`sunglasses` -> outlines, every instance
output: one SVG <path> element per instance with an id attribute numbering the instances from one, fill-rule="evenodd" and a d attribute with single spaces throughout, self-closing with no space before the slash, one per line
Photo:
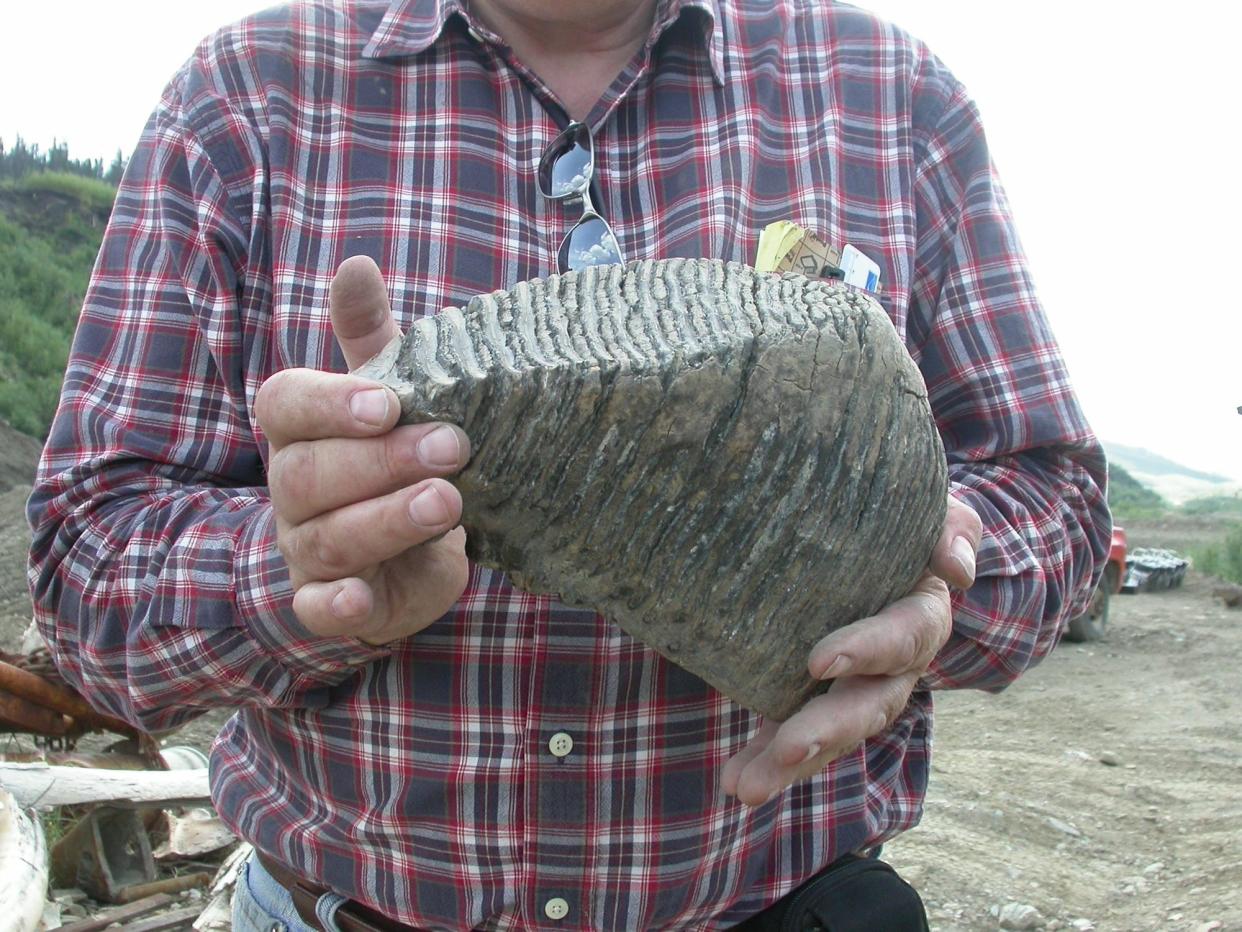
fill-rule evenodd
<path id="1" fill-rule="evenodd" d="M 582 199 L 583 215 L 564 237 L 558 250 L 558 269 L 562 273 L 600 264 L 624 263 L 624 259 L 614 232 L 605 219 L 595 209 L 590 197 L 590 187 L 593 176 L 593 140 L 587 124 L 574 121 L 550 143 L 540 159 L 538 170 L 538 183 L 541 194 L 552 201 L 568 201 Z"/>

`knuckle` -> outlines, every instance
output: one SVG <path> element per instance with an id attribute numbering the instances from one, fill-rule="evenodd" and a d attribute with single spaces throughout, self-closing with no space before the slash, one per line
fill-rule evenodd
<path id="1" fill-rule="evenodd" d="M 888 696 L 883 704 L 884 724 L 885 728 L 889 727 L 899 716 L 904 708 L 906 703 L 906 695 L 894 692 Z"/>
<path id="2" fill-rule="evenodd" d="M 924 653 L 926 648 L 926 627 L 922 625 L 917 625 L 904 631 L 900 639 L 897 657 L 901 669 L 907 669 L 917 663 Z"/>
<path id="3" fill-rule="evenodd" d="M 929 649 L 933 650 L 938 649 L 948 633 L 952 623 L 952 611 L 947 589 L 942 586 L 936 593 L 928 594 L 921 600 L 920 627 Z"/>
<path id="4" fill-rule="evenodd" d="M 879 707 L 870 734 L 876 734 L 887 730 L 899 717 L 906 704 L 906 696 L 904 692 L 900 692 L 894 689 L 886 690 L 880 702 Z"/>
<path id="5" fill-rule="evenodd" d="M 296 538 L 296 534 L 286 530 L 280 530 L 277 534 L 276 546 L 278 551 L 288 567 L 293 568 L 298 567 Z"/>
<path id="6" fill-rule="evenodd" d="M 316 444 L 312 442 L 300 442 L 281 449 L 273 456 L 269 469 L 269 488 L 278 509 L 291 502 L 304 503 L 315 496 L 318 484 L 318 453 Z"/>
<path id="7" fill-rule="evenodd" d="M 284 408 L 289 397 L 295 391 L 301 369 L 282 369 L 269 375 L 258 388 L 258 392 L 255 396 L 255 407 L 256 415 L 270 420 Z"/>
<path id="8" fill-rule="evenodd" d="M 950 511 L 950 518 L 946 523 L 952 525 L 951 532 L 953 536 L 964 535 L 976 543 L 982 536 L 982 521 L 978 512 L 968 504 L 951 498 L 953 505 Z"/>
<path id="9" fill-rule="evenodd" d="M 273 415 L 281 408 L 280 402 L 289 379 L 288 370 L 282 370 L 268 377 L 261 385 L 255 397 L 255 415 L 259 425 L 266 430 L 270 428 Z"/>
<path id="10" fill-rule="evenodd" d="M 319 576 L 307 551 L 306 535 L 301 527 L 290 526 L 278 532 L 277 547 L 290 571 L 296 589 L 300 590 L 303 584 Z"/>
<path id="11" fill-rule="evenodd" d="M 313 579 L 335 579 L 345 574 L 341 572 L 347 561 L 347 554 L 332 537 L 327 534 L 321 522 L 310 522 L 293 529 L 278 543 L 288 565 L 296 568 L 307 577 Z"/>
<path id="12" fill-rule="evenodd" d="M 317 586 L 303 586 L 294 594 L 293 609 L 299 620 L 308 630 L 317 635 L 326 636 L 336 633 L 332 624 L 330 613 L 325 604 L 324 594 Z"/>
<path id="13" fill-rule="evenodd" d="M 383 441 L 374 445 L 378 466 L 388 485 L 397 485 L 403 483 L 410 471 L 410 464 L 416 460 L 416 450 L 412 437 L 408 432 L 394 431 L 385 437 Z"/>
<path id="14" fill-rule="evenodd" d="M 313 535 L 313 547 L 314 561 L 320 571 L 329 578 L 338 578 L 344 574 L 349 564 L 348 554 L 345 549 L 340 546 L 339 542 L 317 528 Z"/>
<path id="15" fill-rule="evenodd" d="M 945 631 L 941 618 L 942 613 L 933 598 L 919 599 L 918 608 L 903 637 L 901 657 L 906 669 L 924 665 L 939 648 Z"/>

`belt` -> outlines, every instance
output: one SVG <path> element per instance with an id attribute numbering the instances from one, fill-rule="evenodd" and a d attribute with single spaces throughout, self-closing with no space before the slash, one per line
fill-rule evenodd
<path id="1" fill-rule="evenodd" d="M 256 847 L 254 856 L 271 877 L 290 893 L 295 908 L 302 921 L 317 932 L 326 932 L 316 915 L 316 906 L 320 897 L 332 890 L 299 877 L 283 865 L 260 853 Z M 365 905 L 353 900 L 346 900 L 336 911 L 334 919 L 341 932 L 419 932 L 414 927 L 403 924 Z"/>

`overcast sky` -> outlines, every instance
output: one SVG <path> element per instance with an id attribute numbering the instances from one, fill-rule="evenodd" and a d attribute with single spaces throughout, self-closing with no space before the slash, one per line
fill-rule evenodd
<path id="1" fill-rule="evenodd" d="M 1036 279 L 1089 418 L 1104 439 L 1149 448 L 1187 465 L 1242 478 L 1242 326 L 1237 285 L 1230 276 L 1242 260 L 1242 186 L 1239 182 L 1237 36 L 1242 17 L 1236 5 L 1189 0 L 1174 5 L 1093 0 L 1027 3 L 991 0 L 875 0 L 866 6 L 925 39 L 972 91 L 983 113 L 996 161 L 1009 192 Z M 82 2 L 61 0 L 50 24 L 48 10 L 29 3 L 8 4 L 0 20 L 0 137 L 9 142 L 18 134 L 46 148 L 54 138 L 69 141 L 72 157 L 111 159 L 119 147 L 128 154 L 165 82 L 204 34 L 267 4 L 251 0 Z"/>

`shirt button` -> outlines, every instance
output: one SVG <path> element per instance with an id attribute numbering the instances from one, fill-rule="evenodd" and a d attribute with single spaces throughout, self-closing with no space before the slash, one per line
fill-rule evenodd
<path id="1" fill-rule="evenodd" d="M 569 912 L 569 904 L 565 899 L 558 897 L 554 897 L 547 901 L 544 908 L 545 914 L 549 919 L 558 920 L 565 918 Z"/>
<path id="2" fill-rule="evenodd" d="M 568 733 L 562 732 L 558 732 L 551 737 L 548 743 L 549 750 L 556 758 L 564 758 L 572 751 L 574 743 L 572 737 Z"/>

